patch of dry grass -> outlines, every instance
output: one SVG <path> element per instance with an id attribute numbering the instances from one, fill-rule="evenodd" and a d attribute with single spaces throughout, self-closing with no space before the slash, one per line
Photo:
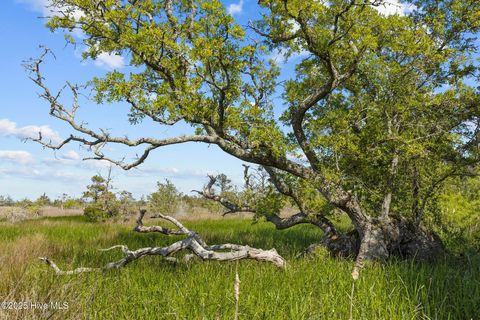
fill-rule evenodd
<path id="1" fill-rule="evenodd" d="M 44 217 L 74 216 L 80 215 L 84 214 L 82 209 L 63 209 L 51 206 L 42 207 L 36 212 L 30 212 L 27 208 L 11 206 L 2 206 L 0 209 L 0 220 L 5 220 L 11 222 L 17 222 L 30 219 L 36 219 Z"/>
<path id="2" fill-rule="evenodd" d="M 2 246 L 0 253 L 0 303 L 4 303 L 0 309 L 0 319 L 65 319 L 65 313 L 60 315 L 59 310 L 53 307 L 50 303 L 60 303 L 74 301 L 74 295 L 71 289 L 74 279 L 70 282 L 55 285 L 57 280 L 44 272 L 35 275 L 34 273 L 40 265 L 38 257 L 46 255 L 53 256 L 58 255 L 63 250 L 49 241 L 45 235 L 38 233 L 23 236 Z M 75 310 L 68 310 L 69 319 L 75 319 Z M 37 286 L 38 283 L 45 283 L 45 280 L 50 284 L 46 286 Z M 80 315 L 76 318 L 80 319 Z"/>
<path id="3" fill-rule="evenodd" d="M 52 217 L 69 216 L 73 216 L 82 215 L 83 213 L 83 209 L 62 209 L 57 207 L 49 206 L 45 206 L 47 207 L 42 207 L 40 210 L 40 215 L 43 217 Z"/>

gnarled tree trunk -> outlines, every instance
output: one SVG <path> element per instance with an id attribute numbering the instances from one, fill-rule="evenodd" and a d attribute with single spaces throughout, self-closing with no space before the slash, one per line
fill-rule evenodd
<path id="1" fill-rule="evenodd" d="M 413 222 L 402 217 L 389 217 L 369 218 L 361 224 L 362 228 L 358 241 L 358 251 L 356 258 L 355 266 L 352 274 L 354 278 L 358 277 L 359 268 L 363 266 L 364 261 L 369 260 L 383 260 L 391 256 L 396 256 L 404 258 L 414 258 L 418 260 L 430 260 L 445 252 L 445 249 L 441 240 L 437 235 L 432 232 L 428 232 Z"/>

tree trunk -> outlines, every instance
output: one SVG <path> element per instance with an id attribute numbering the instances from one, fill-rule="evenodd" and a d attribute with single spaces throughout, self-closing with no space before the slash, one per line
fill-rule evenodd
<path id="1" fill-rule="evenodd" d="M 441 240 L 437 235 L 432 232 L 428 232 L 418 226 L 413 222 L 401 217 L 387 217 L 385 218 L 370 218 L 363 223 L 362 235 L 359 239 L 358 251 L 353 276 L 358 276 L 358 269 L 363 266 L 364 261 L 369 260 L 384 260 L 391 256 L 396 256 L 404 258 L 413 258 L 419 260 L 432 260 L 446 251 Z"/>
<path id="2" fill-rule="evenodd" d="M 358 251 L 357 260 L 375 260 L 388 258 L 390 256 L 398 256 L 406 258 L 413 258 L 421 260 L 430 260 L 445 251 L 442 242 L 438 236 L 432 232 L 428 232 L 417 226 L 412 222 L 404 218 L 398 217 L 388 217 L 386 218 L 371 218 L 366 221 L 363 228 Z"/>

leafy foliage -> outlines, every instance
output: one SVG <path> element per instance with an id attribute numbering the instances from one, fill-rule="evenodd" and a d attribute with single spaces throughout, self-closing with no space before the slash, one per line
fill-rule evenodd
<path id="1" fill-rule="evenodd" d="M 436 222 L 442 226 L 442 231 L 446 233 L 449 239 L 456 244 L 455 251 L 465 251 L 469 244 L 473 250 L 478 251 L 480 247 L 480 178 L 478 176 L 469 178 L 458 178 L 446 185 L 435 201 L 438 208 L 438 212 L 432 220 L 436 219 Z"/>
<path id="2" fill-rule="evenodd" d="M 137 206 L 136 201 L 131 192 L 125 190 L 118 193 L 118 199 L 119 211 L 120 215 L 124 217 L 125 218 L 132 215 L 137 213 Z"/>
<path id="3" fill-rule="evenodd" d="M 115 194 L 110 191 L 110 177 L 106 179 L 99 174 L 92 177 L 91 180 L 92 184 L 87 186 L 87 190 L 83 194 L 83 198 L 90 199 L 90 203 L 85 207 L 84 212 L 85 216 L 91 221 L 103 221 L 111 217 L 118 215 L 119 211 L 119 206 Z"/>
<path id="4" fill-rule="evenodd" d="M 147 196 L 148 202 L 149 211 L 156 212 L 169 215 L 174 214 L 177 210 L 180 204 L 181 194 L 170 180 L 166 179 L 165 178 L 165 182 L 157 182 L 157 191 Z"/>

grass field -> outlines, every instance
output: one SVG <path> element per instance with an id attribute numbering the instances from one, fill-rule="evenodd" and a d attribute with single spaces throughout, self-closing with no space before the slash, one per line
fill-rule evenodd
<path id="1" fill-rule="evenodd" d="M 0 309 L 0 319 L 233 319 L 234 311 L 233 287 L 237 263 L 205 262 L 196 260 L 174 264 L 154 256 L 139 260 L 120 270 L 71 276 L 58 276 L 48 267 L 37 260 L 38 256 L 50 256 L 63 270 L 83 266 L 98 266 L 121 257 L 121 252 L 100 252 L 96 250 L 118 244 L 126 244 L 131 249 L 147 246 L 158 246 L 173 242 L 177 238 L 154 234 L 139 234 L 131 231 L 133 224 L 95 224 L 87 222 L 80 216 L 43 218 L 15 223 L 0 222 L 0 302 L 68 303 L 68 309 L 60 310 L 33 308 L 22 310 Z M 288 260 L 287 270 L 279 270 L 272 265 L 249 261 L 239 261 L 238 267 L 241 283 L 240 303 L 239 307 L 240 319 L 349 319 L 351 303 L 353 319 L 480 319 L 480 258 L 476 255 L 460 258 L 447 258 L 435 264 L 417 263 L 410 261 L 391 261 L 366 268 L 356 283 L 352 297 L 351 261 L 334 259 L 321 252 L 307 258 L 295 258 L 302 248 L 318 240 L 321 234 L 311 226 L 300 226 L 284 231 L 276 231 L 271 224 L 262 222 L 255 224 L 246 219 L 187 221 L 186 226 L 200 233 L 208 243 L 239 243 L 268 249 L 274 247 Z"/>

